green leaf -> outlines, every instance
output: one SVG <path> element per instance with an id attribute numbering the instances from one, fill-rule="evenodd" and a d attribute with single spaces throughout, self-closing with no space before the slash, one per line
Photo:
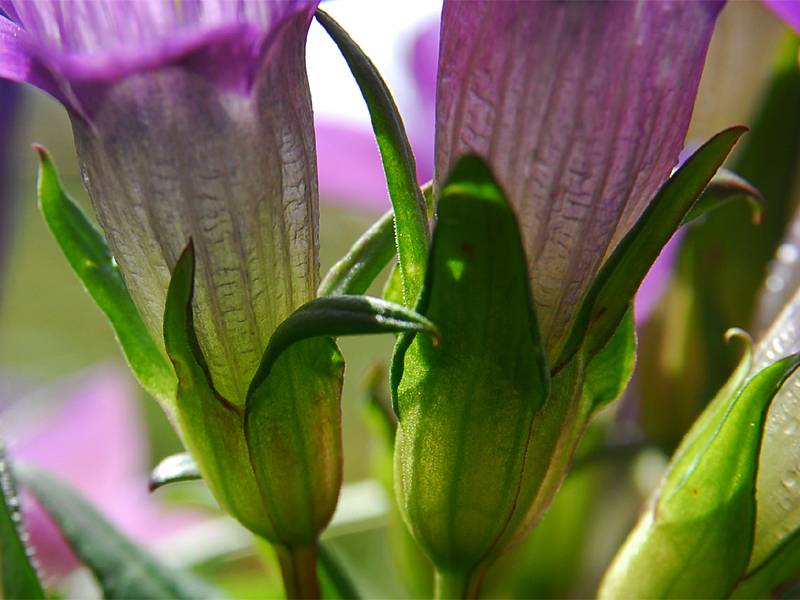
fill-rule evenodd
<path id="1" fill-rule="evenodd" d="M 800 355 L 794 355 L 764 369 L 729 397 L 715 400 L 686 437 L 673 458 L 661 486 L 654 496 L 650 507 L 615 559 L 601 587 L 600 598 L 645 597 L 727 597 L 747 567 L 751 550 L 755 517 L 755 489 L 758 460 L 764 422 L 772 399 L 786 380 L 800 366 Z"/>
<path id="2" fill-rule="evenodd" d="M 582 304 L 571 333 L 555 364 L 557 369 L 563 367 L 581 347 L 590 357 L 605 345 L 624 316 L 641 282 L 663 247 L 670 239 L 746 128 L 733 127 L 716 135 L 699 149 L 667 180 L 634 226 L 622 240 L 603 266 Z"/>
<path id="3" fill-rule="evenodd" d="M 160 600 L 166 598 L 193 600 L 199 598 L 211 598 L 220 597 L 219 593 L 188 573 L 171 569 L 157 562 L 155 558 L 128 540 L 83 499 L 65 484 L 40 471 L 27 467 L 19 470 L 21 481 L 36 497 L 54 520 L 70 547 L 96 578 L 106 599 L 126 599 L 135 598 Z"/>
<path id="4" fill-rule="evenodd" d="M 45 597 L 37 572 L 33 564 L 25 539 L 27 535 L 23 528 L 19 500 L 14 480 L 4 449 L 0 448 L 0 585 L 0 598 L 11 598 L 41 599 Z"/>
<path id="5" fill-rule="evenodd" d="M 154 491 L 159 488 L 169 484 L 186 481 L 198 480 L 202 478 L 197 464 L 192 456 L 187 453 L 181 453 L 166 457 L 153 469 L 150 475 L 149 486 L 150 491 Z"/>
<path id="6" fill-rule="evenodd" d="M 746 202 L 752 211 L 752 221 L 756 224 L 761 223 L 762 217 L 764 200 L 759 190 L 746 180 L 728 169 L 721 168 L 711 180 L 699 198 L 684 218 L 682 224 L 686 224 L 699 219 L 714 210 L 734 200 L 742 200 Z"/>
<path id="7" fill-rule="evenodd" d="M 39 207 L 49 228 L 73 269 L 91 296 L 110 321 L 128 362 L 141 385 L 166 407 L 173 408 L 176 382 L 175 376 L 168 362 L 150 335 L 131 298 L 121 274 L 102 235 L 63 190 L 55 168 L 46 150 L 40 146 L 36 146 L 40 161 L 38 188 Z"/>
<path id="8" fill-rule="evenodd" d="M 317 10 L 316 17 L 337 45 L 345 59 L 366 101 L 382 160 L 396 221 L 396 239 L 406 306 L 413 306 L 422 285 L 427 257 L 429 234 L 425 200 L 416 179 L 416 169 L 414 157 L 399 112 L 388 88 L 372 62 L 339 24 L 321 10 Z"/>
<path id="9" fill-rule="evenodd" d="M 177 418 L 186 446 L 196 461 L 204 479 L 222 508 L 231 514 L 247 528 L 267 539 L 274 539 L 274 531 L 265 515 L 258 486 L 254 478 L 244 434 L 243 408 L 228 401 L 215 390 L 194 330 L 192 307 L 194 272 L 194 250 L 191 240 L 176 263 L 167 293 L 164 321 L 164 337 L 166 349 L 178 378 L 176 406 Z"/>
<path id="10" fill-rule="evenodd" d="M 773 592 L 785 582 L 795 578 L 800 565 L 800 528 L 788 535 L 779 546 L 775 548 L 772 554 L 741 580 L 730 597 L 743 599 L 776 597 Z"/>
<path id="11" fill-rule="evenodd" d="M 607 344 L 592 359 L 587 366 L 584 384 L 584 392 L 591 397 L 592 410 L 597 410 L 617 400 L 624 392 L 632 376 L 636 362 L 636 329 L 632 307 L 628 312 Z"/>
<path id="12" fill-rule="evenodd" d="M 338 261 L 328 272 L 318 288 L 318 296 L 324 296 L 359 294 L 365 293 L 373 282 L 395 255 L 394 232 L 394 215 L 392 210 L 385 214 L 364 233 L 351 248 L 347 255 Z"/>
<path id="13" fill-rule="evenodd" d="M 266 378 L 278 356 L 294 343 L 309 338 L 324 336 L 335 337 L 347 335 L 358 335 L 409 331 L 425 333 L 437 337 L 438 332 L 434 324 L 424 317 L 405 307 L 377 298 L 366 296 L 339 295 L 314 299 L 303 305 L 279 325 L 271 337 L 258 369 L 250 385 L 250 392 L 256 389 Z"/>
<path id="14" fill-rule="evenodd" d="M 516 506 L 532 421 L 548 396 L 549 377 L 530 291 L 525 254 L 514 212 L 482 159 L 470 156 L 461 159 L 443 187 L 425 282 L 416 310 L 438 324 L 442 342 L 437 345 L 431 337 L 403 333 L 396 347 L 391 372 L 394 406 L 399 419 L 396 454 L 397 491 L 401 507 L 416 539 L 440 571 L 451 572 L 468 569 L 496 554 L 523 507 Z"/>
<path id="15" fill-rule="evenodd" d="M 359 600 L 361 597 L 354 583 L 332 551 L 323 543 L 319 543 L 319 574 L 325 597 L 334 600 Z"/>

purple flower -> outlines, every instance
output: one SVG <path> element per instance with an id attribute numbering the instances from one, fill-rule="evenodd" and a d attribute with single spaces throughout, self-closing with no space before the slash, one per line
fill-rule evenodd
<path id="1" fill-rule="evenodd" d="M 796 32 L 800 32 L 800 2 L 797 0 L 763 0 L 764 4 L 767 6 L 788 25 L 793 28 Z"/>
<path id="2" fill-rule="evenodd" d="M 439 63 L 436 123 L 436 178 L 442 179 L 461 155 L 472 152 L 486 157 L 517 210 L 530 263 L 531 280 L 541 328 L 549 353 L 557 351 L 593 278 L 611 251 L 634 223 L 676 163 L 686 134 L 707 47 L 722 2 L 641 2 L 445 2 Z"/>
<path id="3" fill-rule="evenodd" d="M 161 342 L 162 319 L 170 270 L 190 237 L 194 240 L 197 260 L 195 326 L 215 384 L 222 395 L 239 405 L 274 327 L 300 305 L 314 296 L 318 282 L 318 206 L 312 113 L 305 67 L 305 38 L 316 0 L 225 1 L 101 0 L 46 1 L 0 0 L 0 8 L 9 18 L 0 18 L 0 77 L 34 84 L 63 102 L 69 111 L 85 182 L 96 213 L 136 304 L 155 339 Z"/>
<path id="4" fill-rule="evenodd" d="M 127 377 L 111 369 L 94 372 L 76 384 L 57 386 L 57 394 L 66 396 L 47 417 L 33 424 L 7 431 L 12 458 L 53 472 L 74 487 L 125 533 L 140 543 L 150 545 L 196 521 L 196 517 L 186 512 L 169 511 L 147 492 L 149 462 L 145 443 L 147 438 L 136 408 L 135 394 Z M 70 572 L 79 564 L 49 517 L 31 497 L 24 497 L 24 520 L 38 559 L 49 579 L 55 580 Z M 30 405 L 19 408 L 30 414 Z"/>

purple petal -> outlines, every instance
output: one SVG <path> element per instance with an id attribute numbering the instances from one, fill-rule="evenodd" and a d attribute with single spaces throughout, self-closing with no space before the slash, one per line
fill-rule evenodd
<path id="1" fill-rule="evenodd" d="M 417 89 L 419 94 L 420 102 L 434 109 L 435 105 L 437 65 L 439 49 L 439 36 L 440 22 L 435 22 L 427 25 L 417 34 L 412 47 L 411 64 Z"/>
<path id="2" fill-rule="evenodd" d="M 444 6 L 439 71 L 436 142 L 436 177 L 443 177 L 461 154 L 473 152 L 485 156 L 519 212 L 541 327 L 550 352 L 555 351 L 571 323 L 578 305 L 605 257 L 633 223 L 676 163 L 684 140 L 708 43 L 721 2 L 662 2 L 643 0 L 636 2 L 446 2 Z"/>
<path id="3" fill-rule="evenodd" d="M 305 68 L 305 41 L 315 1 L 166 2 L 155 0 L 124 2 L 88 0 L 66 4 L 55 0 L 5 2 L 6 10 L 23 28 L 0 16 L 6 35 L 0 38 L 0 75 L 37 84 L 62 99 L 69 108 L 84 180 L 96 213 L 135 302 L 155 340 L 162 342 L 162 319 L 170 270 L 190 238 L 194 241 L 198 265 L 194 324 L 217 389 L 233 402 L 242 403 L 249 382 L 274 327 L 300 305 L 314 296 L 318 282 L 318 197 L 311 102 Z"/>
<path id="4" fill-rule="evenodd" d="M 796 0 L 762 0 L 770 9 L 788 25 L 793 28 L 796 32 L 800 33 L 800 1 Z"/>
<path id="5" fill-rule="evenodd" d="M 4 0 L 0 6 L 13 21 L 13 28 L 5 18 L 0 31 L 0 76 L 30 83 L 47 91 L 84 118 L 89 118 L 95 109 L 98 93 L 115 82 L 141 72 L 171 65 L 195 72 L 225 88 L 246 94 L 252 88 L 274 39 L 285 25 L 299 15 L 308 22 L 316 5 L 316 0 L 275 1 L 265 0 L 255 2 L 220 0 L 205 2 L 164 2 L 160 0 L 47 0 L 40 2 L 21 0 Z"/>

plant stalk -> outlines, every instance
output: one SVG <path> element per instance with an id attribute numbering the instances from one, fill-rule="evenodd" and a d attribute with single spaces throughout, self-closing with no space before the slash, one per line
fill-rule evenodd
<path id="1" fill-rule="evenodd" d="M 317 542 L 305 546 L 292 548 L 276 545 L 274 546 L 280 566 L 287 599 L 316 599 L 321 598 L 321 591 L 317 571 L 317 559 L 318 551 Z"/>
<path id="2" fill-rule="evenodd" d="M 485 573 L 485 569 L 479 567 L 470 571 L 455 572 L 439 571 L 437 570 L 435 578 L 435 599 L 440 600 L 471 599 L 478 598 L 481 586 Z"/>

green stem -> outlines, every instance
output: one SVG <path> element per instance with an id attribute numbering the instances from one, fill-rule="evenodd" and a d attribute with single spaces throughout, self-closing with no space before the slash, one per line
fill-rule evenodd
<path id="1" fill-rule="evenodd" d="M 471 571 L 451 572 L 437 570 L 435 580 L 435 599 L 440 600 L 469 599 L 478 598 L 481 586 L 485 573 L 485 569 L 479 567 Z"/>
<path id="2" fill-rule="evenodd" d="M 294 548 L 276 545 L 274 547 L 279 561 L 287 599 L 314 599 L 321 598 L 321 591 L 317 571 L 317 558 L 318 550 L 316 542 L 306 546 Z"/>

